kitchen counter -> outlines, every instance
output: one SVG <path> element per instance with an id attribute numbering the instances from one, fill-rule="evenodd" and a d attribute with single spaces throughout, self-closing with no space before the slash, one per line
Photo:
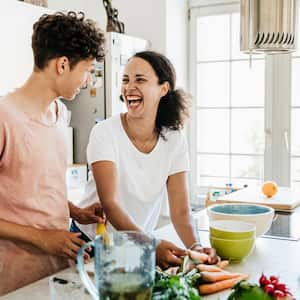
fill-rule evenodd
<path id="1" fill-rule="evenodd" d="M 272 275 L 278 275 L 281 281 L 288 286 L 295 297 L 300 300 L 300 261 L 299 257 L 300 249 L 300 241 L 292 241 L 284 239 L 276 239 L 261 237 L 256 240 L 255 248 L 249 257 L 246 258 L 241 262 L 237 264 L 231 264 L 225 269 L 232 272 L 240 272 L 250 274 L 249 282 L 258 283 L 258 279 L 263 271 L 267 276 Z M 176 233 L 172 225 L 168 225 L 156 231 L 155 236 L 159 238 L 169 240 L 182 247 L 182 243 Z M 230 289 L 210 296 L 203 297 L 203 299 L 212 300 L 225 300 L 230 293 Z M 199 230 L 201 242 L 204 246 L 209 246 L 209 235 L 208 231 Z M 195 217 L 203 215 L 203 212 L 198 212 Z"/>
<path id="2" fill-rule="evenodd" d="M 267 275 L 278 275 L 281 279 L 286 284 L 297 299 L 300 299 L 300 261 L 299 257 L 300 249 L 300 242 L 260 237 L 256 241 L 256 245 L 251 255 L 239 264 L 231 264 L 226 269 L 233 272 L 242 272 L 250 274 L 249 282 L 258 282 L 261 273 L 263 272 Z M 25 287 L 17 290 L 0 298 L 3 300 L 39 300 L 43 299 L 50 300 L 48 282 L 49 278 L 45 278 Z M 178 237 L 172 225 L 168 225 L 154 232 L 157 238 L 169 240 L 181 247 L 182 243 Z M 212 300 L 225 300 L 231 291 L 227 290 L 210 296 L 203 297 L 203 299 Z M 209 235 L 207 231 L 199 231 L 201 241 L 203 245 L 209 246 Z M 195 214 L 195 218 L 204 212 L 200 212 Z M 87 294 L 85 300 L 92 299 Z M 68 270 L 64 270 L 56 275 L 62 274 Z"/>

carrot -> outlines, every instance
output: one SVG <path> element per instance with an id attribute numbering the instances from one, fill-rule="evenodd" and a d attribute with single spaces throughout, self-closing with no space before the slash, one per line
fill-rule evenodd
<path id="1" fill-rule="evenodd" d="M 189 257 L 194 260 L 200 263 L 204 263 L 208 261 L 209 256 L 207 254 L 198 252 L 196 251 L 191 250 L 187 250 Z"/>
<path id="2" fill-rule="evenodd" d="M 229 279 L 236 278 L 243 275 L 244 274 L 239 273 L 235 273 L 223 272 L 224 271 L 218 272 L 208 272 L 204 271 L 206 272 L 201 272 L 201 279 L 205 282 L 214 282 L 221 281 Z"/>
<path id="3" fill-rule="evenodd" d="M 193 263 L 188 263 L 185 267 L 185 271 L 184 269 L 185 273 L 191 272 L 190 271 L 196 267 L 197 266 Z"/>
<path id="4" fill-rule="evenodd" d="M 221 272 L 222 270 L 222 269 L 215 265 L 199 264 L 196 266 L 199 271 L 201 272 L 205 271 L 210 272 Z"/>
<path id="5" fill-rule="evenodd" d="M 227 260 L 222 260 L 224 261 L 219 261 L 216 265 L 220 268 L 222 269 L 226 267 L 228 264 L 229 266 L 229 261 Z"/>
<path id="6" fill-rule="evenodd" d="M 164 271 L 166 273 L 169 275 L 176 275 L 178 273 L 179 269 L 179 267 L 177 266 L 175 267 L 171 267 Z"/>
<path id="7" fill-rule="evenodd" d="M 247 274 L 240 275 L 242 276 L 220 281 L 214 283 L 198 285 L 200 286 L 198 288 L 201 295 L 205 295 L 214 293 L 227 289 L 231 288 L 237 283 L 242 280 L 246 279 L 250 276 Z"/>

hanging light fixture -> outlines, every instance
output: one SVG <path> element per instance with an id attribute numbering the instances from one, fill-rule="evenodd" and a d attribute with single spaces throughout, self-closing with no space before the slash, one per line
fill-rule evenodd
<path id="1" fill-rule="evenodd" d="M 296 20 L 297 0 L 241 0 L 240 3 L 240 47 L 241 51 L 249 54 L 256 53 L 284 53 L 291 52 L 296 50 L 296 35 L 295 30 Z"/>

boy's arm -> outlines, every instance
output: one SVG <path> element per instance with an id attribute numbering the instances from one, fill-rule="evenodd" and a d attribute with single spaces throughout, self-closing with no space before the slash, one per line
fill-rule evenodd
<path id="1" fill-rule="evenodd" d="M 0 239 L 4 239 L 14 241 L 19 241 L 23 242 L 28 243 L 40 249 L 49 254 L 71 258 L 75 260 L 79 249 L 85 243 L 79 237 L 81 233 L 72 233 L 68 231 L 62 230 L 49 230 L 39 229 L 29 226 L 21 225 L 1 219 L 0 220 Z"/>

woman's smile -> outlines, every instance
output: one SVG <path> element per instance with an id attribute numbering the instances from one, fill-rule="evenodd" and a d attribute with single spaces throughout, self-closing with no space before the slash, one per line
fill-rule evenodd
<path id="1" fill-rule="evenodd" d="M 140 107 L 142 102 L 143 102 L 143 98 L 139 96 L 134 95 L 132 96 L 128 96 L 127 95 L 126 100 L 128 104 L 128 108 L 132 109 L 130 110 L 135 110 L 139 108 Z"/>

